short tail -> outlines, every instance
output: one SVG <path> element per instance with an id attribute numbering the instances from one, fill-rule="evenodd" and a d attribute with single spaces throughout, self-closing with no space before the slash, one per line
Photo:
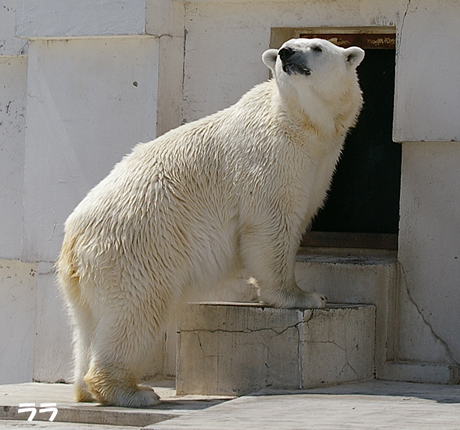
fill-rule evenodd
<path id="1" fill-rule="evenodd" d="M 64 240 L 59 257 L 55 265 L 59 287 L 62 292 L 65 296 L 68 302 L 74 303 L 80 301 L 81 299 L 80 278 L 75 267 L 75 239 L 64 238 Z"/>

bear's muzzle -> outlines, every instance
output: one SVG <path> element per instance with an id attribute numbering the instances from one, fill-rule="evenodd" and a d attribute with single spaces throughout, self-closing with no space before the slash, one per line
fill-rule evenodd
<path id="1" fill-rule="evenodd" d="M 294 50 L 291 48 L 287 47 L 279 50 L 278 54 L 282 62 L 283 71 L 289 75 L 294 74 L 299 74 L 307 76 L 311 74 L 311 70 L 303 63 L 301 53 Z"/>

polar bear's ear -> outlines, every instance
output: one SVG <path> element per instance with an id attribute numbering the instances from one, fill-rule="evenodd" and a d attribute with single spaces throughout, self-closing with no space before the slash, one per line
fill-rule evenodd
<path id="1" fill-rule="evenodd" d="M 266 66 L 273 71 L 274 71 L 276 61 L 278 53 L 278 50 L 274 49 L 270 49 L 266 51 L 262 54 L 262 59 Z"/>
<path id="2" fill-rule="evenodd" d="M 356 68 L 362 61 L 364 58 L 365 54 L 364 50 L 358 47 L 352 47 L 345 49 L 344 54 L 348 65 Z"/>

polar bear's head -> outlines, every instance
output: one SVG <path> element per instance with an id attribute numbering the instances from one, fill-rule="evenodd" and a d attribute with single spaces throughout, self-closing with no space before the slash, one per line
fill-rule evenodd
<path id="1" fill-rule="evenodd" d="M 293 39 L 284 43 L 279 50 L 271 49 L 265 51 L 262 57 L 263 61 L 271 70 L 282 93 L 289 93 L 295 88 L 296 93 L 313 90 L 319 96 L 326 99 L 333 99 L 335 95 L 343 93 L 351 83 L 356 82 L 356 68 L 364 58 L 364 52 L 361 48 L 353 47 L 345 49 L 337 46 L 328 41 L 321 39 Z"/>

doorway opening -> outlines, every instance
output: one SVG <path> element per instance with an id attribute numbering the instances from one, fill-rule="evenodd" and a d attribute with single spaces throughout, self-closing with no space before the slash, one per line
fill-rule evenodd
<path id="1" fill-rule="evenodd" d="M 356 126 L 347 137 L 342 155 L 336 169 L 326 202 L 313 221 L 310 229 L 304 235 L 301 246 L 310 247 L 397 249 L 401 166 L 401 145 L 392 142 L 395 68 L 395 30 L 391 28 L 370 28 L 353 29 L 289 29 L 272 29 L 272 47 L 279 47 L 286 40 L 293 37 L 323 38 L 345 48 L 353 45 L 362 47 L 367 55 L 358 68 L 358 75 L 363 93 L 364 105 Z"/>

